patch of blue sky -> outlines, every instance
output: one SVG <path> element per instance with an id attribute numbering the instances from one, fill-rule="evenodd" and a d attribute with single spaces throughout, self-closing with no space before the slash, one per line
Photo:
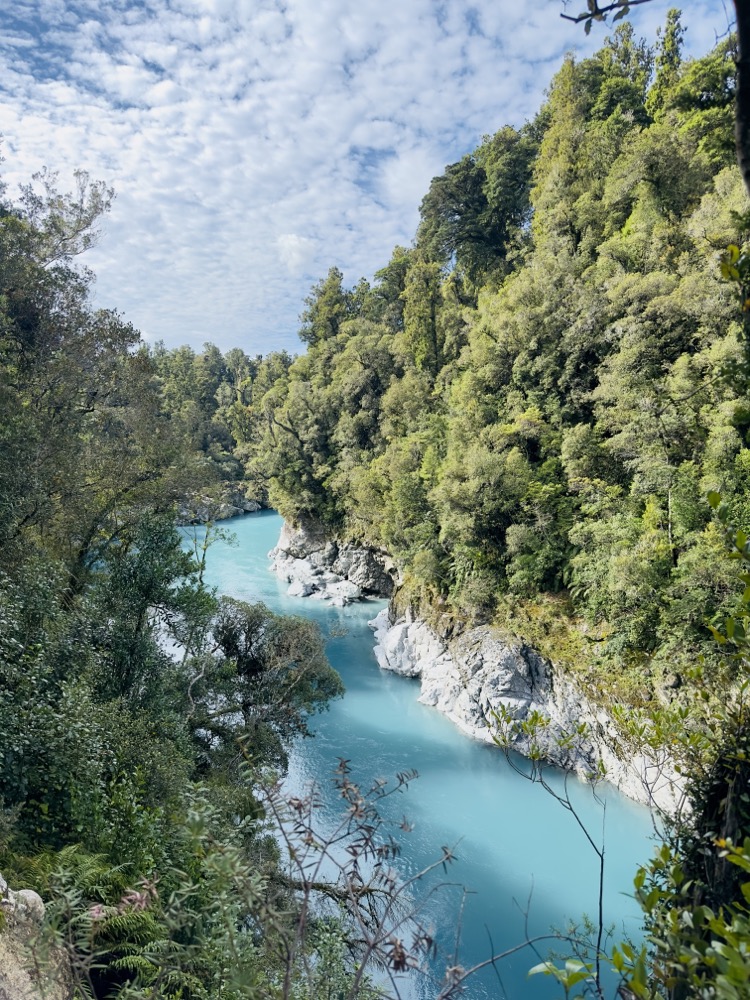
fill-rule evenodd
<path id="1" fill-rule="evenodd" d="M 363 65 L 377 56 L 378 51 L 377 46 L 371 45 L 363 50 L 360 54 L 354 55 L 347 55 L 342 64 L 342 71 L 349 80 L 355 81 Z"/>
<path id="2" fill-rule="evenodd" d="M 449 4 L 443 0 L 439 0 L 434 5 L 433 13 L 436 21 L 441 30 L 447 33 L 449 21 Z"/>
<path id="3" fill-rule="evenodd" d="M 68 49 L 59 41 L 52 41 L 49 37 L 49 25 L 33 16 L 30 9 L 26 9 L 22 6 L 0 13 L 0 50 L 7 52 L 12 58 L 12 68 L 16 71 L 24 70 L 31 73 L 37 80 L 52 79 L 59 79 Z"/>
<path id="4" fill-rule="evenodd" d="M 354 183 L 372 199 L 374 203 L 385 207 L 379 196 L 379 182 L 385 164 L 394 158 L 395 154 L 393 150 L 366 146 L 353 145 L 350 149 L 350 159 L 356 166 L 354 174 Z"/>
<path id="5" fill-rule="evenodd" d="M 464 14 L 464 18 L 469 36 L 484 36 L 484 32 L 482 28 L 479 11 L 476 7 L 468 7 Z"/>

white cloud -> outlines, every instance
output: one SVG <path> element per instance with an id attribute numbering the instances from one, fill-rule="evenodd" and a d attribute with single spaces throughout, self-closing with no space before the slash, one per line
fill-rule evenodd
<path id="1" fill-rule="evenodd" d="M 584 32 L 560 19 L 558 0 L 478 0 L 470 6 L 463 0 L 359 0 L 195 0 L 125 0 L 106 6 L 95 0 L 16 0 L 0 13 L 0 131 L 5 137 L 3 174 L 11 184 L 24 181 L 44 164 L 59 170 L 63 181 L 79 166 L 115 185 L 118 193 L 101 242 L 88 261 L 98 273 L 97 301 L 120 310 L 150 338 L 198 346 L 209 338 L 225 349 L 238 344 L 253 354 L 279 347 L 297 350 L 297 318 L 310 285 L 337 264 L 351 283 L 384 265 L 395 243 L 409 244 L 418 222 L 418 207 L 432 177 L 506 122 L 519 125 L 535 112 L 565 49 L 587 54 L 602 42 L 604 31 Z M 720 0 L 695 0 L 686 16 L 688 40 L 699 53 L 727 26 Z M 635 26 L 652 37 L 667 8 L 656 3 L 633 10 Z"/>
<path id="2" fill-rule="evenodd" d="M 296 277 L 308 274 L 310 266 L 314 259 L 316 244 L 313 239 L 295 234 L 282 234 L 277 237 L 276 242 L 280 259 L 287 267 L 290 273 Z"/>

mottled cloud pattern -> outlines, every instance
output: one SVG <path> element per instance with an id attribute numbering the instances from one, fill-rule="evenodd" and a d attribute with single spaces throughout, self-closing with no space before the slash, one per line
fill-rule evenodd
<path id="1" fill-rule="evenodd" d="M 586 40 L 582 29 L 560 20 L 557 0 L 282 0 L 27 0 L 13 0 L 0 11 L 0 130 L 5 158 L 2 171 L 11 188 L 46 164 L 67 184 L 77 167 L 115 186 L 117 196 L 102 239 L 88 261 L 98 274 L 97 303 L 116 307 L 151 340 L 162 338 L 169 346 L 213 340 L 224 350 L 236 344 L 253 354 L 280 348 L 298 351 L 297 318 L 310 285 L 337 264 L 350 284 L 385 264 L 395 243 L 410 243 L 430 179 L 505 123 L 519 125 L 534 113 L 566 49 L 585 55 L 604 40 L 603 30 Z M 702 53 L 728 28 L 720 0 L 692 0 L 685 15 L 690 50 Z M 634 11 L 637 30 L 651 38 L 668 5 L 656 1 Z"/>

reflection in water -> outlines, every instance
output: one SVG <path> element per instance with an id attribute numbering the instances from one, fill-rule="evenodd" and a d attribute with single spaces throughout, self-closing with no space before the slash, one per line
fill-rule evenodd
<path id="1" fill-rule="evenodd" d="M 314 738 L 300 741 L 291 761 L 289 784 L 300 789 L 312 781 L 320 787 L 323 800 L 321 823 L 330 822 L 340 806 L 330 779 L 340 757 L 350 759 L 354 779 L 363 786 L 414 767 L 420 775 L 407 792 L 386 800 L 396 826 L 406 815 L 414 831 L 399 834 L 403 852 L 397 863 L 404 874 L 411 875 L 438 859 L 443 845 L 453 848 L 457 859 L 446 874 L 438 871 L 424 886 L 425 896 L 438 881 L 452 883 L 425 903 L 436 930 L 441 955 L 436 966 L 477 964 L 527 938 L 596 913 L 598 889 L 597 860 L 575 821 L 544 790 L 515 774 L 498 750 L 465 737 L 442 715 L 418 702 L 419 682 L 380 671 L 372 654 L 373 639 L 367 623 L 385 604 L 376 600 L 338 609 L 317 600 L 286 597 L 284 584 L 270 572 L 267 552 L 277 541 L 282 519 L 266 510 L 228 523 L 237 543 L 217 542 L 209 551 L 206 581 L 220 591 L 245 600 L 262 601 L 275 611 L 314 618 L 328 638 L 328 656 L 343 677 L 348 693 L 313 721 Z M 596 804 L 588 787 L 571 778 L 568 784 L 575 804 L 590 831 L 599 837 L 603 828 L 606 854 L 605 900 L 606 920 L 615 926 L 616 939 L 639 934 L 639 908 L 628 895 L 637 864 L 649 856 L 650 813 L 611 790 L 606 791 L 606 813 Z M 551 997 L 557 993 L 546 977 L 527 978 L 527 970 L 540 959 L 528 949 L 472 978 L 465 995 L 473 1000 L 502 997 L 517 998 Z M 411 995 L 435 996 L 434 986 L 411 987 Z M 457 918 L 466 889 L 462 918 Z"/>

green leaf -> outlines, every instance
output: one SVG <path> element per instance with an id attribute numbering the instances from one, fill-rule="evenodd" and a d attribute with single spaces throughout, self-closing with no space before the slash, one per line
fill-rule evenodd
<path id="1" fill-rule="evenodd" d="M 567 972 L 576 972 L 585 969 L 589 970 L 589 967 L 580 959 L 571 958 L 571 959 L 566 960 L 565 967 Z"/>
<path id="2" fill-rule="evenodd" d="M 715 628 L 712 625 L 708 624 L 707 627 L 711 633 L 715 641 L 720 644 L 723 644 L 727 641 L 725 636 Z"/>
<path id="3" fill-rule="evenodd" d="M 552 962 L 546 961 L 538 964 L 529 970 L 528 976 L 536 975 L 541 973 L 547 975 L 555 975 L 559 972 Z"/>

